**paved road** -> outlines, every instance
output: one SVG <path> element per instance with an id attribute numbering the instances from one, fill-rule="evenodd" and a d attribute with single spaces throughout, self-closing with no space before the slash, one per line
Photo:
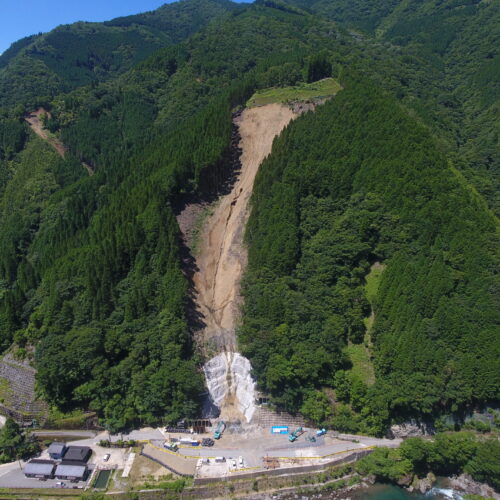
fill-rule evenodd
<path id="1" fill-rule="evenodd" d="M 317 457 L 370 446 L 381 446 L 398 447 L 401 440 L 390 440 L 359 436 L 339 435 L 340 439 L 331 435 L 317 439 L 317 443 L 308 443 L 303 435 L 294 443 L 289 443 L 287 435 L 271 435 L 267 429 L 254 430 L 250 433 L 225 433 L 221 440 L 216 442 L 214 447 L 184 447 L 179 450 L 179 455 L 193 457 L 193 462 L 199 457 L 213 457 L 220 456 L 237 460 L 240 455 L 244 458 L 244 467 L 262 467 L 262 457 L 267 456 L 292 458 L 297 457 Z M 79 436 L 83 439 L 67 442 L 69 444 L 92 447 L 93 451 L 91 462 L 97 466 L 109 466 L 115 468 L 123 468 L 128 455 L 127 449 L 107 449 L 96 445 L 101 439 L 109 439 L 113 441 L 133 439 L 137 441 L 150 442 L 161 449 L 168 435 L 159 429 L 145 428 L 126 434 L 110 435 L 106 431 L 97 434 L 93 431 L 39 431 L 35 433 L 47 436 Z M 54 488 L 57 480 L 41 481 L 25 477 L 17 462 L 0 465 L 0 487 Z M 103 458 L 108 452 L 111 456 L 108 462 L 104 462 Z M 48 458 L 46 449 L 39 458 Z M 187 435 L 173 434 L 169 437 L 186 437 Z M 201 435 L 190 435 L 196 439 L 201 439 Z"/>
<path id="2" fill-rule="evenodd" d="M 226 445 L 223 438 L 212 447 L 181 447 L 178 453 L 184 456 L 195 457 L 211 457 L 222 456 L 235 459 L 242 456 L 247 467 L 256 467 L 262 465 L 262 456 L 291 458 L 302 457 L 320 457 L 345 452 L 349 450 L 362 449 L 369 446 L 380 445 L 380 441 L 372 438 L 365 443 L 340 440 L 334 438 L 320 439 L 315 443 L 306 442 L 304 436 L 294 443 L 288 443 L 287 436 L 280 436 L 281 439 L 257 439 L 249 441 L 243 441 L 240 446 L 234 446 L 232 442 Z M 156 446 L 162 447 L 162 441 L 153 441 Z"/>

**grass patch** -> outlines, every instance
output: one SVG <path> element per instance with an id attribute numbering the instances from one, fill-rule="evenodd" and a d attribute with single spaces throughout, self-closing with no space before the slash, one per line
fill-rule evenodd
<path id="1" fill-rule="evenodd" d="M 47 423 L 45 424 L 45 428 L 50 429 L 84 429 L 86 428 L 85 424 L 86 420 L 96 415 L 93 413 L 85 413 L 79 409 L 71 412 L 65 413 L 53 407 L 51 407 Z"/>
<path id="2" fill-rule="evenodd" d="M 384 271 L 385 267 L 382 263 L 377 262 L 372 265 L 370 273 L 365 278 L 366 282 L 365 286 L 365 290 L 367 298 L 371 305 L 373 306 L 378 290 L 383 271 Z"/>
<path id="3" fill-rule="evenodd" d="M 330 97 L 339 92 L 342 88 L 338 82 L 332 78 L 327 78 L 310 84 L 302 83 L 293 87 L 273 88 L 257 91 L 247 102 L 247 107 L 251 107 L 262 106 L 273 103 L 284 103 L 292 101 L 304 101 L 316 98 Z"/>
<path id="4" fill-rule="evenodd" d="M 370 356 L 369 350 L 364 344 L 349 344 L 344 350 L 348 356 L 352 364 L 350 372 L 353 376 L 358 378 L 369 386 L 375 382 L 375 377 L 373 365 Z"/>
<path id="5" fill-rule="evenodd" d="M 181 479 L 177 479 L 169 481 L 159 481 L 150 483 L 148 482 L 142 485 L 142 488 L 147 489 L 162 489 L 166 491 L 170 491 L 178 493 L 182 492 L 186 488 L 187 484 L 187 479 L 183 478 Z"/>
<path id="6" fill-rule="evenodd" d="M 374 322 L 374 315 L 370 315 L 370 316 L 363 319 L 363 322 L 365 326 L 366 331 L 369 332 L 370 332 Z"/>
<path id="7" fill-rule="evenodd" d="M 76 500 L 81 499 L 81 490 L 73 491 L 68 489 L 46 488 L 0 488 L 0 499 L 35 499 L 44 498 L 65 497 L 67 500 L 72 499 Z"/>
<path id="8" fill-rule="evenodd" d="M 10 384 L 8 380 L 2 377 L 0 377 L 0 403 L 5 405 L 6 406 L 10 406 L 12 403 L 12 389 Z"/>
<path id="9" fill-rule="evenodd" d="M 375 319 L 373 308 L 384 269 L 385 265 L 379 262 L 375 262 L 372 266 L 370 272 L 365 279 L 365 292 L 368 300 L 372 307 L 372 313 L 363 320 L 366 328 L 366 332 L 363 344 L 349 344 L 344 350 L 353 365 L 350 371 L 351 375 L 358 378 L 368 385 L 375 383 L 375 375 L 370 353 L 371 353 L 371 337 L 370 333 Z"/>

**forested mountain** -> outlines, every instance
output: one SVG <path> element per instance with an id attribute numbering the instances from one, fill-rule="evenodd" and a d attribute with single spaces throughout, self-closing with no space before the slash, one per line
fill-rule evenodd
<path id="1" fill-rule="evenodd" d="M 310 81 L 333 74 L 344 88 L 335 99 L 295 120 L 277 141 L 257 176 L 247 234 L 249 261 L 244 288 L 245 304 L 239 344 L 253 364 L 258 384 L 278 406 L 343 430 L 383 434 L 392 422 L 412 418 L 435 420 L 498 402 L 500 381 L 498 326 L 498 222 L 494 215 L 498 140 L 498 92 L 495 3 L 415 2 L 316 2 L 265 0 L 243 6 L 217 0 L 184 0 L 150 13 L 116 19 L 107 23 L 79 23 L 16 42 L 0 60 L 0 347 L 28 357 L 34 348 L 39 390 L 49 403 L 63 409 L 94 409 L 109 429 L 199 415 L 204 385 L 188 319 L 189 284 L 182 271 L 176 208 L 187 194 L 196 195 L 221 176 L 231 144 L 232 111 L 244 105 L 256 90 Z M 47 109 L 46 125 L 70 150 L 63 159 L 28 129 L 22 117 L 42 103 Z M 374 381 L 359 376 L 350 353 L 363 348 L 374 371 Z M 374 268 L 382 269 L 375 287 L 369 288 Z M 92 177 L 80 166 L 83 160 L 94 168 Z"/>
<path id="2" fill-rule="evenodd" d="M 152 12 L 119 18 L 103 23 L 81 22 L 60 26 L 48 33 L 27 37 L 15 43 L 0 56 L 0 106 L 44 98 L 49 99 L 61 92 L 67 92 L 81 85 L 103 81 L 123 73 L 158 49 L 182 41 L 213 20 L 237 9 L 238 5 L 226 0 L 191 0 L 167 4 Z"/>
<path id="3" fill-rule="evenodd" d="M 381 2 L 313 0 L 291 0 L 292 3 L 327 17 L 350 29 L 358 30 L 380 43 L 388 43 L 403 47 L 407 57 L 423 58 L 431 69 L 431 76 L 434 86 L 439 86 L 441 80 L 443 88 L 438 100 L 452 113 L 455 128 L 452 146 L 457 152 L 463 167 L 469 177 L 489 200 L 498 213 L 499 207 L 498 195 L 499 189 L 500 167 L 498 140 L 500 133 L 498 101 L 500 74 L 500 5 L 496 2 L 487 2 L 475 0 L 428 0 L 423 2 L 398 0 Z M 404 77 L 401 81 L 403 88 L 408 85 Z"/>
<path id="4" fill-rule="evenodd" d="M 250 254 L 246 288 L 246 320 L 241 339 L 263 384 L 284 406 L 326 419 L 331 413 L 327 397 L 316 390 L 325 386 L 335 387 L 337 400 L 351 405 L 338 407 L 332 422 L 345 430 L 376 433 L 384 431 L 389 415 L 435 415 L 498 397 L 498 341 L 491 320 L 498 316 L 495 290 L 496 222 L 484 203 L 438 150 L 428 131 L 408 117 L 393 100 L 357 78 L 345 81 L 346 88 L 335 99 L 291 127 L 275 145 L 274 154 L 262 165 L 254 191 L 253 209 L 248 230 Z M 360 344 L 365 338 L 364 318 L 371 313 L 363 285 L 374 261 L 387 264 L 375 302 L 375 321 L 371 334 L 375 355 L 377 382 L 370 386 L 345 371 L 351 364 L 342 352 L 347 343 Z"/>

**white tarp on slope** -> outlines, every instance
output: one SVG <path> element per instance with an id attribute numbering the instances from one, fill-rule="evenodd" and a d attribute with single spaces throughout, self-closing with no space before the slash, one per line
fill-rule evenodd
<path id="1" fill-rule="evenodd" d="M 238 401 L 239 409 L 249 423 L 255 411 L 255 383 L 251 375 L 251 365 L 248 359 L 237 353 L 226 352 L 221 353 L 210 360 L 203 367 L 209 393 L 213 403 L 220 409 L 229 390 L 234 391 Z"/>

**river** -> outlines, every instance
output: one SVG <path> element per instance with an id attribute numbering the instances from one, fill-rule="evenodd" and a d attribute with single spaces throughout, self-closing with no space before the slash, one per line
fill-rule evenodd
<path id="1" fill-rule="evenodd" d="M 409 493 L 406 489 L 398 487 L 394 485 L 382 484 L 376 484 L 366 489 L 364 489 L 349 493 L 347 496 L 352 500 L 442 500 L 446 499 L 455 500 L 463 500 L 462 496 L 452 490 L 447 489 L 445 485 L 435 487 L 425 494 L 417 493 Z"/>

